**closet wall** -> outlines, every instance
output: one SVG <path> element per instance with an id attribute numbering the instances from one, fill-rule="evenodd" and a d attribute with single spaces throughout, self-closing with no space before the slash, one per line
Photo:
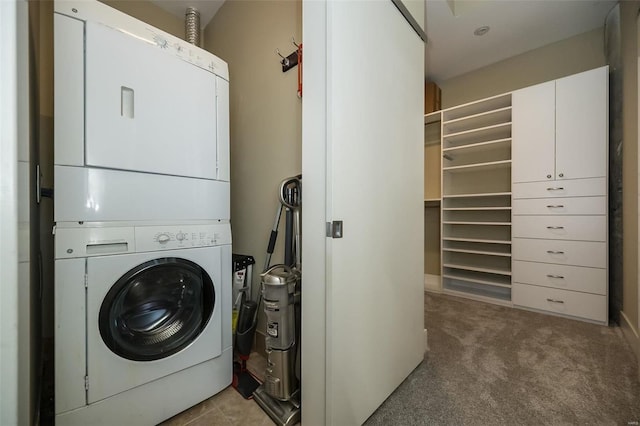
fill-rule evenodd
<path id="1" fill-rule="evenodd" d="M 284 178 L 301 173 L 301 101 L 297 96 L 297 67 L 283 73 L 278 57 L 274 52 L 277 47 L 284 56 L 296 50 L 291 40 L 301 43 L 301 1 L 256 1 L 228 0 L 205 29 L 204 40 L 206 49 L 228 62 L 231 82 L 230 88 L 231 176 L 231 217 L 234 253 L 248 254 L 257 258 L 253 284 L 259 283 L 258 273 L 262 271 L 268 239 L 278 204 L 278 186 Z M 273 257 L 273 262 L 282 262 L 283 232 Z"/>
<path id="2" fill-rule="evenodd" d="M 268 239 L 278 204 L 278 186 L 283 179 L 301 173 L 301 101 L 297 96 L 297 66 L 283 74 L 279 57 L 273 52 L 277 47 L 284 56 L 296 50 L 291 39 L 301 42 L 302 1 L 259 1 L 227 0 L 206 28 L 204 34 L 204 47 L 228 63 L 230 76 L 231 219 L 234 253 L 253 255 L 256 260 L 253 279 L 254 297 L 259 288 L 259 276 L 264 264 Z M 283 262 L 284 219 L 283 218 L 277 245 L 271 263 Z M 264 343 L 264 339 L 257 338 L 257 344 Z"/>
<path id="3" fill-rule="evenodd" d="M 438 289 L 437 277 L 440 273 L 440 210 L 441 188 L 441 126 L 440 121 L 432 121 L 439 117 L 439 113 L 431 116 L 429 123 L 425 124 L 425 155 L 424 159 L 425 169 L 424 191 L 425 209 L 425 233 L 424 246 L 425 250 L 424 267 L 424 272 L 426 276 L 426 288 L 433 287 Z"/>
<path id="4" fill-rule="evenodd" d="M 605 65 L 603 38 L 603 29 L 599 28 L 510 58 L 469 73 L 464 74 L 438 83 L 442 91 L 442 108 L 446 108 L 477 100 L 584 71 Z"/>

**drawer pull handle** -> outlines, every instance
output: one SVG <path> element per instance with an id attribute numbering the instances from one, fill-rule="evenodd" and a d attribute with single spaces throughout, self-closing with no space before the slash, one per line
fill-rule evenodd
<path id="1" fill-rule="evenodd" d="M 564 205 L 547 205 L 547 208 L 564 208 Z"/>
<path id="2" fill-rule="evenodd" d="M 547 253 L 550 254 L 564 254 L 564 251 L 559 251 L 547 250 Z"/>
<path id="3" fill-rule="evenodd" d="M 564 190 L 564 187 L 548 187 L 547 190 L 550 191 Z"/>
<path id="4" fill-rule="evenodd" d="M 565 277 L 560 275 L 556 275 L 548 274 L 546 275 L 548 278 L 559 279 L 564 279 Z"/>
<path id="5" fill-rule="evenodd" d="M 546 300 L 549 302 L 555 303 L 559 303 L 562 304 L 565 302 L 561 300 L 547 298 Z"/>
<path id="6" fill-rule="evenodd" d="M 564 227 L 562 226 L 547 226 L 547 229 L 553 230 L 557 230 L 564 229 Z"/>

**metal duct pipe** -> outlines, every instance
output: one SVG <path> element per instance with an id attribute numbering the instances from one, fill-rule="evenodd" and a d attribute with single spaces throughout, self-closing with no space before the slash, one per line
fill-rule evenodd
<path id="1" fill-rule="evenodd" d="M 185 14 L 185 33 L 186 41 L 197 46 L 201 45 L 200 44 L 200 14 L 198 10 L 193 7 L 187 7 Z"/>

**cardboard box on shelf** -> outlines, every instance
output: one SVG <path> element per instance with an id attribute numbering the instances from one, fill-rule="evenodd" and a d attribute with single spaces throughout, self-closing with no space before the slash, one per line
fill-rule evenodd
<path id="1" fill-rule="evenodd" d="M 427 81 L 425 84 L 425 114 L 440 110 L 441 108 L 441 90 L 435 83 Z"/>

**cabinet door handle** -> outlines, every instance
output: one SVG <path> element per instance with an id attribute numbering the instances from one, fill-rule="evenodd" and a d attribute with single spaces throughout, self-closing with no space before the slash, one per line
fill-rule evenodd
<path id="1" fill-rule="evenodd" d="M 548 298 L 546 299 L 548 302 L 564 304 L 564 301 L 563 300 L 553 299 Z"/>
<path id="2" fill-rule="evenodd" d="M 566 277 L 559 275 L 547 274 L 546 276 L 549 278 L 559 279 L 563 279 Z"/>
<path id="3" fill-rule="evenodd" d="M 564 229 L 564 227 L 562 226 L 547 226 L 547 229 L 554 230 Z"/>
<path id="4" fill-rule="evenodd" d="M 564 254 L 564 251 L 559 251 L 547 250 L 547 253 L 550 254 Z"/>
<path id="5" fill-rule="evenodd" d="M 547 205 L 547 208 L 564 208 L 564 205 Z"/>
<path id="6" fill-rule="evenodd" d="M 550 191 L 564 190 L 564 187 L 548 187 L 547 190 Z"/>

